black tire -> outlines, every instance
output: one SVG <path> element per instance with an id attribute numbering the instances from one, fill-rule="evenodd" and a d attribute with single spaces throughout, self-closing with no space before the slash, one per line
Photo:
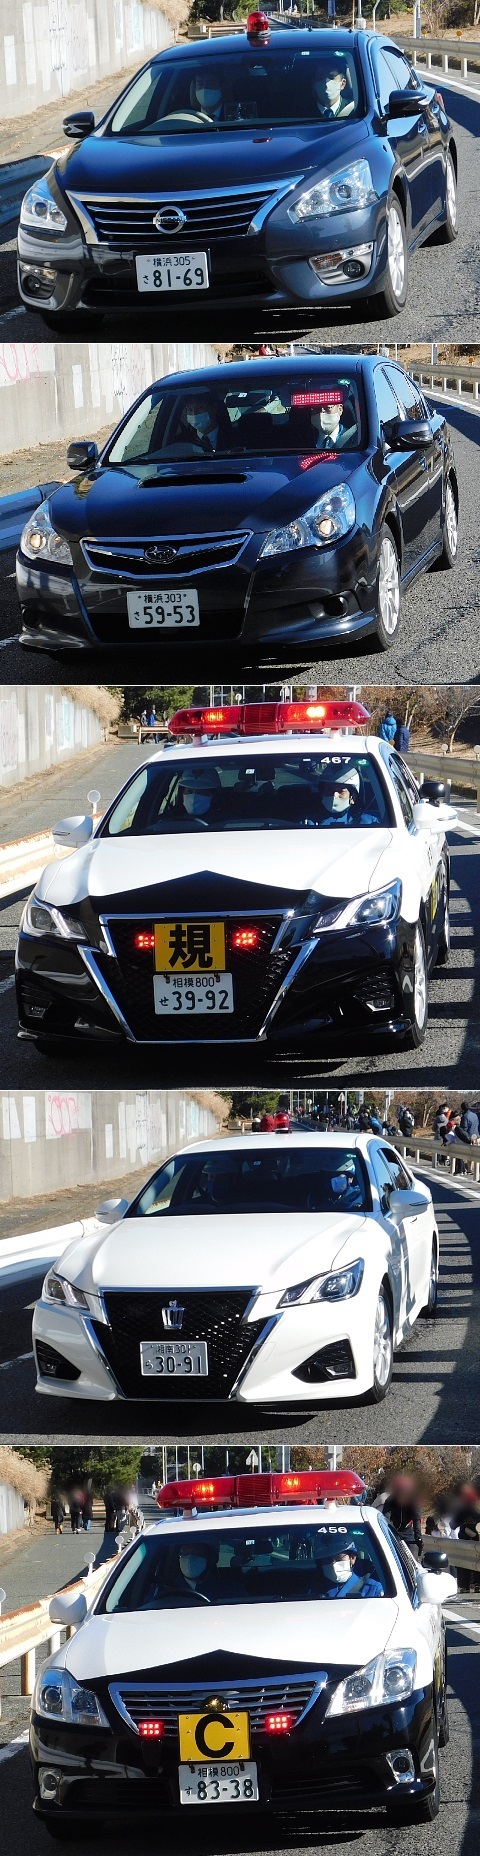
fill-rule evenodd
<path id="1" fill-rule="evenodd" d="M 438 235 L 438 243 L 453 243 L 458 235 L 457 175 L 452 155 L 449 148 L 447 155 L 446 178 L 446 215 Z"/>
<path id="2" fill-rule="evenodd" d="M 438 1302 L 438 1268 L 439 1260 L 438 1245 L 436 1237 L 433 1238 L 432 1246 L 429 1285 L 429 1289 L 427 1301 L 421 1311 L 421 1315 L 426 1319 L 433 1319 L 436 1314 Z"/>
<path id="3" fill-rule="evenodd" d="M 445 491 L 445 509 L 442 539 L 442 552 L 438 559 L 437 565 L 441 569 L 452 569 L 456 564 L 458 553 L 458 495 L 456 483 L 453 474 L 448 474 Z"/>
<path id="4" fill-rule="evenodd" d="M 434 1740 L 435 1772 L 435 1786 L 433 1791 L 421 1798 L 402 1798 L 400 1793 L 395 1794 L 388 1802 L 386 1807 L 388 1823 L 393 1826 L 406 1828 L 413 1824 L 432 1823 L 438 1815 L 440 1807 L 440 1791 L 438 1749 L 439 1744 L 435 1722 L 432 1722 L 432 1729 Z"/>
<path id="5" fill-rule="evenodd" d="M 372 1386 L 368 1394 L 368 1403 L 379 1404 L 386 1396 L 391 1382 L 393 1367 L 393 1318 L 390 1297 L 383 1282 L 379 1292 L 376 1312 L 373 1363 L 373 1377 Z M 377 1327 L 381 1328 L 383 1336 L 382 1352 L 388 1354 L 388 1360 L 384 1359 L 383 1370 L 379 1372 L 380 1362 L 376 1356 L 377 1336 Z"/>
<path id="6" fill-rule="evenodd" d="M 78 1841 L 88 1838 L 88 1832 L 87 1823 L 67 1821 L 62 1822 L 61 1818 L 45 1818 L 41 1820 L 44 1828 L 50 1837 L 59 1841 Z M 96 1820 L 95 1825 L 95 1834 L 97 1837 L 102 1827 Z"/>
<path id="7" fill-rule="evenodd" d="M 450 1728 L 447 1693 L 447 1680 L 446 1665 L 445 1663 L 444 1682 L 444 1688 L 441 1705 L 441 1711 L 438 1728 L 438 1743 L 440 1748 L 444 1748 L 449 1743 L 450 1735 Z"/>
<path id="8" fill-rule="evenodd" d="M 415 937 L 415 942 L 413 976 L 413 1015 L 407 1029 L 406 1042 L 406 1048 L 419 1048 L 425 1040 L 428 1022 L 428 979 L 426 954 L 423 930 L 418 922 Z M 420 988 L 422 992 L 422 1006 L 420 1002 Z"/>
<path id="9" fill-rule="evenodd" d="M 380 312 L 392 318 L 401 311 L 406 304 L 408 289 L 408 252 L 405 220 L 402 208 L 397 196 L 393 194 L 387 204 L 386 213 L 387 227 L 387 276 L 382 290 L 377 299 Z"/>
<path id="10" fill-rule="evenodd" d="M 389 650 L 396 641 L 401 623 L 402 607 L 400 560 L 396 540 L 388 524 L 384 523 L 380 531 L 378 551 L 378 559 L 375 594 L 375 639 L 378 646 L 385 651 Z"/>
<path id="11" fill-rule="evenodd" d="M 450 957 L 450 922 L 448 885 L 446 875 L 444 876 L 443 897 L 443 920 L 441 932 L 439 938 L 436 957 L 436 965 L 441 967 L 447 965 Z"/>

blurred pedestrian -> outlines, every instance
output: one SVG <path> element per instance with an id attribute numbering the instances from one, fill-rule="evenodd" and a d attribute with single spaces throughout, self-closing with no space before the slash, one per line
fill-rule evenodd
<path id="1" fill-rule="evenodd" d="M 72 1491 L 69 1500 L 71 1532 L 78 1535 L 82 1530 L 84 1497 L 83 1490 L 77 1488 Z"/>
<path id="2" fill-rule="evenodd" d="M 407 1473 L 398 1473 L 393 1477 L 390 1490 L 383 1508 L 383 1512 L 394 1531 L 416 1557 L 420 1559 L 422 1551 L 422 1536 L 421 1513 L 417 1496 L 417 1485 L 414 1477 Z"/>
<path id="3" fill-rule="evenodd" d="M 51 1502 L 51 1517 L 54 1524 L 55 1535 L 63 1534 L 63 1524 L 65 1516 L 65 1510 L 62 1498 L 58 1495 L 53 1495 Z"/>

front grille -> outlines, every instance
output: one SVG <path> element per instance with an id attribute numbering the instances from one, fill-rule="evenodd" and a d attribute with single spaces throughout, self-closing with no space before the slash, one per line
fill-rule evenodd
<path id="1" fill-rule="evenodd" d="M 170 1289 L 135 1293 L 107 1291 L 104 1298 L 109 1327 L 92 1322 L 99 1342 L 125 1396 L 147 1399 L 194 1400 L 202 1397 L 220 1399 L 227 1398 L 264 1325 L 264 1321 L 244 1323 L 243 1318 L 252 1296 L 253 1290 L 192 1292 Z M 175 1297 L 185 1310 L 181 1332 L 181 1340 L 205 1340 L 208 1348 L 208 1375 L 192 1384 L 188 1377 L 146 1379 L 140 1371 L 140 1341 L 168 1338 L 162 1322 L 162 1306 Z"/>
<path id="2" fill-rule="evenodd" d="M 260 918 L 257 924 L 253 913 L 248 922 L 262 929 L 262 945 L 253 951 L 228 953 L 228 970 L 233 975 L 234 1012 L 228 1015 L 204 1014 L 196 1020 L 193 1032 L 189 1018 L 174 1014 L 165 1018 L 155 1017 L 153 993 L 154 953 L 134 953 L 132 945 L 134 932 L 151 932 L 154 926 L 153 918 L 128 921 L 108 918 L 108 927 L 117 956 L 117 967 L 107 956 L 97 955 L 98 963 L 136 1039 L 184 1042 L 193 1038 L 210 1042 L 256 1037 L 271 1003 L 287 973 L 293 957 L 291 951 L 279 949 L 272 955 L 270 951 L 282 917 Z M 227 919 L 230 932 L 245 925 L 243 919 Z"/>
<path id="3" fill-rule="evenodd" d="M 106 539 L 102 542 L 85 538 L 81 543 L 83 553 L 89 567 L 94 571 L 114 576 L 129 575 L 137 581 L 145 577 L 150 581 L 169 582 L 177 577 L 235 566 L 250 536 L 250 532 L 237 531 L 222 535 L 196 536 L 185 538 L 158 535 L 143 545 L 126 539 L 121 542 Z M 165 564 L 153 562 L 146 557 L 146 549 L 153 546 L 174 551 L 173 561 Z M 162 481 L 159 477 L 158 488 L 162 490 Z"/>
<path id="4" fill-rule="evenodd" d="M 288 1709 L 297 1725 L 314 1694 L 316 1686 L 315 1676 L 295 1680 L 288 1676 L 263 1681 L 253 1680 L 230 1684 L 220 1683 L 220 1693 L 227 1709 L 245 1709 L 249 1715 L 252 1732 L 264 1732 L 266 1718 L 269 1713 Z M 120 1703 L 135 1728 L 140 1720 L 163 1719 L 165 1738 L 175 1738 L 178 1731 L 178 1716 L 180 1712 L 203 1712 L 210 1691 L 206 1685 L 179 1685 L 171 1688 L 160 1685 L 131 1684 L 111 1687 L 110 1693 L 116 1707 Z"/>
<path id="5" fill-rule="evenodd" d="M 132 248 L 137 252 L 198 248 L 198 240 L 208 244 L 217 239 L 245 236 L 254 217 L 272 198 L 272 204 L 277 190 L 255 187 L 209 194 L 166 199 L 160 195 L 125 197 L 85 195 L 79 197 L 79 202 L 94 225 L 97 241 L 119 251 Z M 185 224 L 174 232 L 159 232 L 153 221 L 162 207 L 177 206 L 185 216 Z"/>

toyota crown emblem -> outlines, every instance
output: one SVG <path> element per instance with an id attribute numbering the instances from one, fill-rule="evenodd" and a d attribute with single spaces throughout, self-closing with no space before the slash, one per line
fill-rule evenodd
<path id="1" fill-rule="evenodd" d="M 158 230 L 165 234 L 174 234 L 181 230 L 186 222 L 186 217 L 182 210 L 175 206 L 163 206 L 154 217 L 153 223 Z"/>
<path id="2" fill-rule="evenodd" d="M 180 1331 L 182 1327 L 185 1312 L 185 1308 L 179 1305 L 176 1300 L 172 1300 L 167 1306 L 162 1307 L 162 1317 L 164 1328 L 168 1330 Z"/>
<path id="3" fill-rule="evenodd" d="M 146 561 L 164 565 L 168 565 L 174 562 L 176 558 L 177 551 L 173 546 L 151 545 L 144 548 L 144 557 Z"/>

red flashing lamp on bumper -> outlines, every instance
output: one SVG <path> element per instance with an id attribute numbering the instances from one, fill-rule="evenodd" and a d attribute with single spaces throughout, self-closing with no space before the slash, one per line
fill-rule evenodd
<path id="1" fill-rule="evenodd" d="M 269 702 L 203 708 L 193 707 L 178 711 L 169 720 L 169 730 L 175 737 L 187 734 L 197 736 L 237 735 L 250 736 L 281 735 L 289 732 L 310 733 L 331 731 L 337 729 L 364 727 L 369 719 L 369 713 L 361 703 L 352 700 Z"/>
<path id="2" fill-rule="evenodd" d="M 157 1505 L 163 1510 L 191 1510 L 233 1508 L 239 1509 L 297 1504 L 304 1505 L 317 1505 L 342 1499 L 349 1501 L 365 1492 L 365 1484 L 355 1472 L 347 1470 L 329 1471 L 255 1473 L 170 1482 L 164 1485 L 157 1494 Z"/>

